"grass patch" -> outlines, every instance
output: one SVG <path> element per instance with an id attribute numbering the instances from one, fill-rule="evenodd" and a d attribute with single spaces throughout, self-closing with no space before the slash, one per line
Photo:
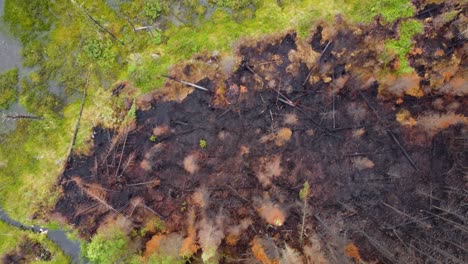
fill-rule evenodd
<path id="1" fill-rule="evenodd" d="M 391 23 L 400 18 L 407 18 L 413 16 L 414 12 L 414 7 L 409 0 L 381 0 L 377 1 L 373 0 L 368 0 L 356 1 L 350 0 L 352 1 L 343 1 L 343 4 L 348 5 L 348 9 L 346 11 L 347 16 L 354 21 L 358 22 L 362 22 L 366 23 L 371 22 L 374 17 L 380 14 L 383 17 L 384 21 Z"/>
<path id="2" fill-rule="evenodd" d="M 13 68 L 13 69 L 5 71 L 5 72 L 0 74 L 0 110 L 9 108 L 9 106 L 17 100 L 17 95 L 18 73 L 18 68 Z"/>
<path id="3" fill-rule="evenodd" d="M 423 25 L 418 21 L 410 19 L 405 21 L 401 22 L 399 26 L 399 39 L 395 40 L 395 39 L 386 40 L 385 47 L 388 53 L 396 55 L 399 59 L 400 65 L 398 72 L 399 74 L 410 73 L 415 70 L 410 66 L 406 57 L 411 49 L 412 43 L 412 37 L 416 34 L 423 32 Z"/>

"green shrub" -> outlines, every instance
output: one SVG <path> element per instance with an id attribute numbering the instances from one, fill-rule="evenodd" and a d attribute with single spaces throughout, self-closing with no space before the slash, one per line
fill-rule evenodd
<path id="1" fill-rule="evenodd" d="M 6 109 L 13 103 L 17 100 L 17 95 L 18 73 L 18 68 L 14 68 L 9 70 L 8 70 L 1 74 L 0 75 L 0 109 Z"/>
<path id="2" fill-rule="evenodd" d="M 199 144 L 200 148 L 204 149 L 205 148 L 207 147 L 207 141 L 203 139 L 200 139 Z"/>
<path id="3" fill-rule="evenodd" d="M 159 0 L 149 0 L 145 2 L 144 9 L 144 13 L 146 17 L 152 20 L 158 19 L 157 18 L 160 16 L 163 9 L 162 5 Z"/>
<path id="4" fill-rule="evenodd" d="M 96 234 L 92 239 L 90 243 L 84 246 L 84 253 L 91 263 L 106 264 L 110 264 L 114 263 L 121 262 L 127 252 L 127 247 L 129 243 L 129 239 L 122 231 L 118 230 L 113 230 L 112 232 L 104 234 L 100 233 Z"/>

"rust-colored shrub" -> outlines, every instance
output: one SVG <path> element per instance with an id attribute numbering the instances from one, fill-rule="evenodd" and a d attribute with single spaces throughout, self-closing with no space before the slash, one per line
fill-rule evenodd
<path id="1" fill-rule="evenodd" d="M 259 165 L 257 168 L 256 175 L 263 187 L 270 187 L 272 178 L 280 176 L 282 172 L 281 161 L 281 155 L 274 155 L 276 156 L 268 157 L 264 157 L 259 159 Z"/>
<path id="2" fill-rule="evenodd" d="M 199 248 L 196 242 L 196 236 L 195 219 L 196 215 L 195 214 L 195 210 L 191 209 L 188 211 L 187 226 L 187 237 L 183 240 L 181 248 L 179 254 L 184 257 L 186 256 L 190 256 L 194 254 L 198 251 Z"/>
<path id="3" fill-rule="evenodd" d="M 286 213 L 281 209 L 279 205 L 272 202 L 269 197 L 265 197 L 262 199 L 258 199 L 255 201 L 257 210 L 261 217 L 269 224 L 276 226 L 282 226 L 286 219 Z"/>
<path id="4" fill-rule="evenodd" d="M 353 244 L 355 243 L 350 243 L 346 245 L 344 251 L 345 249 L 345 254 L 353 259 L 360 262 L 361 258 L 358 248 Z"/>
<path id="5" fill-rule="evenodd" d="M 431 135 L 434 135 L 440 131 L 449 127 L 453 125 L 461 123 L 465 125 L 468 121 L 468 118 L 461 114 L 457 114 L 450 112 L 445 114 L 435 113 L 428 113 L 421 116 L 417 119 L 417 125 L 425 131 Z"/>
<path id="6" fill-rule="evenodd" d="M 259 238 L 255 238 L 251 243 L 251 247 L 253 254 L 255 258 L 256 259 L 263 264 L 278 264 L 278 260 L 270 259 L 266 253 L 261 239 Z"/>
<path id="7" fill-rule="evenodd" d="M 144 255 L 146 259 L 147 258 L 159 250 L 161 242 L 165 237 L 165 235 L 160 234 L 156 234 L 158 235 L 155 235 L 146 243 Z"/>

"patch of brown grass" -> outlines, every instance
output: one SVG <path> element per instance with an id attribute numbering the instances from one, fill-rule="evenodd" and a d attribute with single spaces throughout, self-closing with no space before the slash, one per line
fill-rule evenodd
<path id="1" fill-rule="evenodd" d="M 196 242 L 196 236 L 195 219 L 196 217 L 195 212 L 192 208 L 188 211 L 187 218 L 187 231 L 186 229 L 187 234 L 186 238 L 183 240 L 179 255 L 184 257 L 187 256 L 191 256 L 197 252 L 199 248 Z"/>
<path id="2" fill-rule="evenodd" d="M 260 238 L 254 238 L 254 239 L 251 243 L 251 249 L 256 260 L 263 264 L 277 264 L 279 263 L 278 260 L 273 259 L 273 260 L 269 258 L 265 251 L 262 241 Z"/>
<path id="3" fill-rule="evenodd" d="M 373 168 L 375 165 L 373 161 L 366 157 L 357 157 L 352 159 L 353 166 L 357 168 L 357 169 L 361 171 L 362 170 Z"/>
<path id="4" fill-rule="evenodd" d="M 196 154 L 190 154 L 184 158 L 183 165 L 185 170 L 191 174 L 192 174 L 196 173 L 199 169 L 198 160 L 198 155 Z"/>
<path id="5" fill-rule="evenodd" d="M 468 118 L 461 114 L 457 114 L 450 112 L 445 114 L 435 113 L 428 113 L 421 116 L 417 118 L 417 126 L 421 128 L 429 134 L 434 135 L 444 129 L 456 124 L 465 124 L 468 122 Z"/>
<path id="6" fill-rule="evenodd" d="M 360 261 L 361 259 L 361 257 L 358 249 L 355 245 L 354 243 L 350 243 L 346 245 L 344 249 L 346 255 L 357 261 Z"/>
<path id="7" fill-rule="evenodd" d="M 286 142 L 290 140 L 292 135 L 292 130 L 288 128 L 280 128 L 277 133 L 275 143 L 278 146 L 283 146 Z"/>
<path id="8" fill-rule="evenodd" d="M 282 208 L 277 204 L 273 203 L 269 197 L 265 197 L 261 199 L 257 199 L 255 202 L 257 210 L 261 217 L 269 224 L 276 226 L 282 226 L 284 223 L 286 219 L 286 214 Z"/>
<path id="9" fill-rule="evenodd" d="M 296 125 L 298 123 L 298 119 L 296 114 L 290 113 L 284 115 L 284 120 L 283 122 L 288 125 Z"/>
<path id="10" fill-rule="evenodd" d="M 259 165 L 257 168 L 256 175 L 263 187 L 270 187 L 272 178 L 280 176 L 283 170 L 282 171 L 281 162 L 281 155 L 273 155 L 275 156 L 267 157 L 263 157 L 259 159 Z"/>
<path id="11" fill-rule="evenodd" d="M 152 134 L 155 136 L 161 136 L 169 133 L 170 131 L 170 127 L 166 125 L 160 125 L 162 126 L 158 126 L 154 128 L 153 127 Z"/>
<path id="12" fill-rule="evenodd" d="M 243 232 L 249 228 L 249 226 L 253 224 L 253 222 L 250 218 L 246 218 L 241 220 L 241 221 L 238 225 L 230 226 L 229 226 L 227 230 L 226 243 L 231 246 L 235 246 L 240 238 L 240 237 L 242 233 Z"/>
<path id="13" fill-rule="evenodd" d="M 144 257 L 147 258 L 151 256 L 151 255 L 159 250 L 161 243 L 161 242 L 165 237 L 165 235 L 159 234 L 155 235 L 146 243 Z"/>

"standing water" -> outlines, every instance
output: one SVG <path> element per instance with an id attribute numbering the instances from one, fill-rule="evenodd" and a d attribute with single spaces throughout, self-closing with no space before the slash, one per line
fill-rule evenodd
<path id="1" fill-rule="evenodd" d="M 0 73 L 1 73 L 14 67 L 21 69 L 21 57 L 20 53 L 21 49 L 21 43 L 17 40 L 9 33 L 5 24 L 0 19 Z M 12 105 L 6 110 L 0 110 L 0 134 L 5 133 L 12 131 L 15 127 L 16 121 L 11 119 L 2 118 L 1 115 L 4 114 L 26 114 L 25 109 L 17 102 Z M 4 13 L 4 0 L 0 0 L 0 17 L 2 17 Z"/>
<path id="2" fill-rule="evenodd" d="M 63 250 L 63 252 L 71 257 L 74 263 L 80 263 L 80 246 L 79 242 L 71 240 L 67 237 L 66 232 L 62 230 L 46 230 L 48 229 L 32 226 L 27 226 L 15 220 L 11 219 L 0 206 L 0 220 L 8 224 L 14 228 L 21 228 L 21 229 L 37 233 L 47 233 L 47 237 Z M 21 45 L 19 41 L 15 39 L 12 35 L 8 33 L 7 27 L 0 20 L 0 73 L 12 68 L 15 67 L 21 68 L 21 57 L 20 53 L 21 49 Z M 0 134 L 12 131 L 15 127 L 15 121 L 13 120 L 5 119 L 0 116 Z M 15 103 L 8 109 L 4 111 L 0 111 L 0 115 L 5 114 L 26 114 L 24 108 L 17 103 Z M 4 12 L 4 0 L 0 0 L 0 16 L 3 16 Z"/>

